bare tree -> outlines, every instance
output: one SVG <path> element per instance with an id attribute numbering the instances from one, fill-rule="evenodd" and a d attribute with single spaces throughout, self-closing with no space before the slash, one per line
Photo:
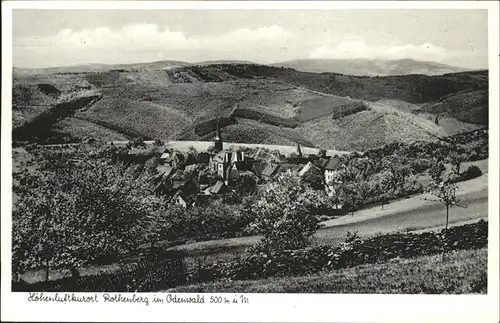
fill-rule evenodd
<path id="1" fill-rule="evenodd" d="M 458 187 L 455 182 L 456 174 L 451 172 L 447 172 L 437 180 L 431 180 L 430 192 L 433 196 L 437 198 L 437 201 L 443 204 L 446 208 L 446 214 L 445 234 L 446 236 L 449 222 L 449 211 L 450 207 L 454 206 L 467 207 L 460 204 L 461 200 L 456 194 Z"/>

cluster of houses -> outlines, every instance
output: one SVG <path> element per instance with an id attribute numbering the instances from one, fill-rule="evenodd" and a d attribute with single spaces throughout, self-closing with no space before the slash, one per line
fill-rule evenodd
<path id="1" fill-rule="evenodd" d="M 217 125 L 216 135 L 212 152 L 204 152 L 198 153 L 194 161 L 178 151 L 166 150 L 161 154 L 157 168 L 157 183 L 154 190 L 155 194 L 170 197 L 172 203 L 188 208 L 192 206 L 200 206 L 208 203 L 212 200 L 220 198 L 235 188 L 241 175 L 253 177 L 258 185 L 264 184 L 280 173 L 288 171 L 297 172 L 301 177 L 314 169 L 324 174 L 324 182 L 328 183 L 332 180 L 341 160 L 335 157 L 303 156 L 300 145 L 297 145 L 297 153 L 292 157 L 287 157 L 276 151 L 261 150 L 253 151 L 251 155 L 246 155 L 244 150 L 224 150 L 220 129 Z M 212 180 L 208 180 L 202 173 L 210 176 Z"/>

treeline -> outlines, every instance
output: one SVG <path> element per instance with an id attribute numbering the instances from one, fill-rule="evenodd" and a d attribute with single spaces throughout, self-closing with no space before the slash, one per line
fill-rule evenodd
<path id="1" fill-rule="evenodd" d="M 299 122 L 295 120 L 284 118 L 248 108 L 238 108 L 233 112 L 232 116 L 242 118 L 254 120 L 276 126 L 291 128 L 296 128 L 299 124 Z"/>
<path id="2" fill-rule="evenodd" d="M 409 144 L 399 142 L 388 144 L 381 148 L 370 150 L 362 154 L 356 153 L 340 157 L 341 161 L 338 171 L 330 184 L 336 202 L 351 210 L 355 210 L 373 204 L 383 204 L 391 200 L 403 197 L 424 191 L 426 187 L 418 181 L 418 175 L 427 172 L 440 163 L 450 163 L 458 180 L 466 180 L 481 175 L 481 171 L 476 167 L 472 166 L 466 170 L 461 169 L 461 165 L 465 162 L 480 160 L 488 158 L 488 129 L 480 129 L 471 132 L 450 137 L 442 142 L 417 142 Z"/>

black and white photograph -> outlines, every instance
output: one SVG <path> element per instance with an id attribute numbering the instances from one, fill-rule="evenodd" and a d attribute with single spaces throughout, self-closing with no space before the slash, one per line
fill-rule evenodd
<path id="1" fill-rule="evenodd" d="M 497 175 L 498 155 L 490 161 L 493 144 L 497 155 L 498 139 L 491 137 L 493 124 L 498 129 L 498 103 L 491 105 L 491 68 L 491 63 L 489 26 L 492 8 L 444 9 L 286 9 L 226 9 L 205 4 L 202 9 L 164 8 L 16 8 L 12 10 L 11 87 L 1 86 L 11 94 L 10 107 L 2 106 L 2 127 L 8 109 L 10 143 L 2 133 L 2 175 L 6 158 L 9 164 L 11 200 L 5 200 L 2 182 L 2 204 L 9 203 L 9 228 L 2 227 L 2 261 L 5 229 L 9 231 L 9 293 L 32 295 L 118 295 L 133 295 L 135 301 L 151 292 L 177 303 L 198 303 L 204 293 L 238 295 L 238 302 L 245 303 L 249 294 L 487 295 L 492 292 L 488 272 L 491 249 L 492 220 L 491 189 L 497 190 L 498 178 L 492 182 L 490 171 Z"/>

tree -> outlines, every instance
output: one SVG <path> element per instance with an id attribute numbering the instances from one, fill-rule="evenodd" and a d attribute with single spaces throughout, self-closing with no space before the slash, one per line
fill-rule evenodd
<path id="1" fill-rule="evenodd" d="M 279 176 L 276 181 L 268 184 L 266 188 L 259 192 L 253 205 L 253 211 L 255 218 L 255 226 L 258 232 L 264 236 L 259 245 L 259 249 L 269 252 L 290 249 L 298 249 L 307 246 L 310 242 L 311 236 L 315 233 L 318 228 L 318 222 L 315 212 L 320 209 L 326 202 L 326 195 L 322 192 L 315 191 L 303 183 L 298 176 L 292 173 L 284 173 Z"/>
<path id="2" fill-rule="evenodd" d="M 376 174 L 371 177 L 369 183 L 372 194 L 377 197 L 381 204 L 381 208 L 383 209 L 385 204 L 386 204 L 391 196 L 394 196 L 394 191 L 393 193 L 392 188 L 390 177 L 391 179 L 391 174 L 389 170 L 385 170 Z"/>
<path id="3" fill-rule="evenodd" d="M 148 177 L 136 177 L 125 169 L 125 165 L 113 163 L 110 159 L 98 157 L 101 152 L 87 151 L 83 149 L 76 154 L 71 168 L 63 165 L 58 169 L 42 169 L 39 173 L 26 175 L 14 189 L 18 197 L 13 206 L 13 266 L 18 273 L 28 269 L 45 267 L 47 280 L 49 275 L 49 267 L 65 268 L 73 271 L 93 260 L 116 256 L 134 249 L 151 237 L 146 234 L 148 229 L 158 226 L 157 220 L 160 201 L 152 197 L 146 198 L 150 193 L 150 182 Z"/>
<path id="4" fill-rule="evenodd" d="M 319 157 L 322 158 L 326 158 L 326 149 L 319 149 L 318 154 Z"/>
<path id="5" fill-rule="evenodd" d="M 187 165 L 191 165 L 197 163 L 198 161 L 198 153 L 196 149 L 192 146 L 191 146 L 188 148 L 186 162 Z"/>
<path id="6" fill-rule="evenodd" d="M 351 212 L 351 215 L 354 215 L 354 211 L 359 208 L 360 203 L 361 205 L 362 198 L 355 182 L 350 182 L 348 183 L 343 183 L 339 188 L 338 195 L 338 199 L 341 201 L 342 207 L 345 210 Z"/>
<path id="7" fill-rule="evenodd" d="M 158 157 L 157 156 L 153 156 L 155 157 L 152 157 L 145 162 L 144 167 L 145 171 L 149 174 L 155 174 L 156 172 L 157 167 L 159 163 Z"/>
<path id="8" fill-rule="evenodd" d="M 204 169 L 198 173 L 198 177 L 197 180 L 200 184 L 204 185 L 209 184 L 209 174 L 210 174 L 208 170 Z"/>
<path id="9" fill-rule="evenodd" d="M 221 200 L 217 200 L 204 207 L 195 207 L 189 210 L 187 215 L 189 219 L 185 225 L 189 231 L 187 237 L 196 239 L 197 240 L 218 239 L 226 237 L 234 237 L 237 233 L 242 231 L 244 227 L 246 227 L 250 221 L 248 215 L 240 211 L 239 205 L 228 205 Z"/>
<path id="10" fill-rule="evenodd" d="M 132 147 L 141 148 L 145 148 L 146 146 L 143 139 L 141 138 L 135 138 L 130 142 L 131 146 Z"/>
<path id="11" fill-rule="evenodd" d="M 311 166 L 309 170 L 304 174 L 302 178 L 305 183 L 306 183 L 312 188 L 316 190 L 324 190 L 325 186 L 325 181 L 324 176 L 320 169 L 315 166 Z"/>
<path id="12" fill-rule="evenodd" d="M 235 187 L 238 194 L 238 195 L 242 197 L 254 194 L 257 188 L 257 178 L 253 173 L 249 172 L 244 172 L 246 173 L 241 173 L 236 180 Z"/>
<path id="13" fill-rule="evenodd" d="M 167 212 L 167 201 L 162 197 L 158 197 L 154 195 L 148 195 L 141 202 L 142 206 L 146 212 L 141 220 L 141 228 L 144 232 L 143 235 L 143 239 L 150 244 L 151 251 L 154 251 L 156 242 L 163 240 L 167 237 L 169 225 L 168 219 L 165 215 Z"/>
<path id="14" fill-rule="evenodd" d="M 460 206 L 461 200 L 456 196 L 456 192 L 459 187 L 455 184 L 456 180 L 456 174 L 449 172 L 445 172 L 437 181 L 432 179 L 430 189 L 430 193 L 438 199 L 437 201 L 443 204 L 446 208 L 446 213 L 445 236 L 447 232 L 449 220 L 449 208 L 455 205 Z"/>
<path id="15" fill-rule="evenodd" d="M 467 156 L 466 154 L 455 150 L 455 151 L 450 152 L 448 160 L 453 165 L 455 174 L 460 176 L 460 172 L 461 164 L 467 160 Z"/>
<path id="16" fill-rule="evenodd" d="M 406 180 L 406 178 L 412 175 L 412 170 L 407 161 L 406 158 L 400 156 L 394 153 L 390 158 L 386 160 L 384 164 L 384 168 L 385 168 L 389 171 L 387 179 L 390 187 L 393 192 L 397 194 L 399 188 L 402 187 Z"/>
<path id="17" fill-rule="evenodd" d="M 435 182 L 441 182 L 442 180 L 442 175 L 446 169 L 442 161 L 438 161 L 430 168 L 429 173 L 430 177 L 431 175 L 431 180 L 433 180 Z"/>

